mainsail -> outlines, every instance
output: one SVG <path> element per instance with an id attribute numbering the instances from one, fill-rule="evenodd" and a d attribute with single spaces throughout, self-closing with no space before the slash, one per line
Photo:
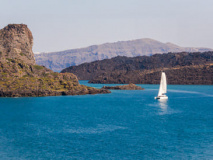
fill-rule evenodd
<path id="1" fill-rule="evenodd" d="M 167 84 L 165 72 L 162 72 L 161 77 L 160 86 L 158 96 L 160 96 L 166 93 L 167 93 Z"/>

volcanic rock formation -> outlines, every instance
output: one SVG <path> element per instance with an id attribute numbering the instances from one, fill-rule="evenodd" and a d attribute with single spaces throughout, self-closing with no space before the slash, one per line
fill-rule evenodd
<path id="1" fill-rule="evenodd" d="M 21 24 L 11 24 L 0 30 L 0 55 L 1 59 L 6 58 L 14 59 L 18 59 L 22 60 L 27 64 L 35 64 L 35 60 L 34 55 L 32 51 L 33 41 L 33 37 L 31 32 L 28 28 L 27 25 Z"/>
<path id="2" fill-rule="evenodd" d="M 0 97 L 10 97 L 33 96 L 44 96 L 67 95 L 76 95 L 89 94 L 104 93 L 108 93 L 111 91 L 97 89 L 79 84 L 77 77 L 71 73 L 57 73 L 43 66 L 36 65 L 32 49 L 33 42 L 33 38 L 32 34 L 26 25 L 22 24 L 11 24 L 0 30 Z"/>

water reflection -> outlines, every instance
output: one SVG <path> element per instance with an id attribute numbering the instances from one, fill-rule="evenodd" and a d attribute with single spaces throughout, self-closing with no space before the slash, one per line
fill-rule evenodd
<path id="1" fill-rule="evenodd" d="M 158 102 L 160 109 L 161 109 L 159 114 L 161 115 L 168 114 L 168 107 L 167 100 L 165 99 L 159 99 Z"/>

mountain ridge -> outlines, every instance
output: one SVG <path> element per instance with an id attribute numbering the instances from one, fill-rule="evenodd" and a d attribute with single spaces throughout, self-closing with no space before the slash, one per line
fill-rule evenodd
<path id="1" fill-rule="evenodd" d="M 121 41 L 109 43 L 105 43 L 98 45 L 92 45 L 84 48 L 80 48 L 54 52 L 35 54 L 36 61 L 38 64 L 46 66 L 46 67 L 54 70 L 59 71 L 70 66 L 74 66 L 87 62 L 94 62 L 92 61 L 107 59 L 112 58 L 118 56 L 122 56 L 133 57 L 146 55 L 150 55 L 158 53 L 163 54 L 161 53 L 176 52 L 184 52 L 182 51 L 191 52 L 199 52 L 212 51 L 212 49 L 208 48 L 202 48 L 204 47 L 199 48 L 195 47 L 181 47 L 172 43 L 168 42 L 167 43 L 163 43 L 159 41 L 148 38 L 142 38 L 144 39 L 140 39 L 125 41 Z"/>

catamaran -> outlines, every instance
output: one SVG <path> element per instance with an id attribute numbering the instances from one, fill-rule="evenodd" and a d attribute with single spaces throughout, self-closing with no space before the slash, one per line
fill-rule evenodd
<path id="1" fill-rule="evenodd" d="M 162 72 L 161 77 L 160 86 L 158 94 L 157 98 L 156 96 L 155 99 L 167 99 L 169 98 L 165 95 L 167 92 L 167 83 L 166 76 L 165 72 Z"/>

